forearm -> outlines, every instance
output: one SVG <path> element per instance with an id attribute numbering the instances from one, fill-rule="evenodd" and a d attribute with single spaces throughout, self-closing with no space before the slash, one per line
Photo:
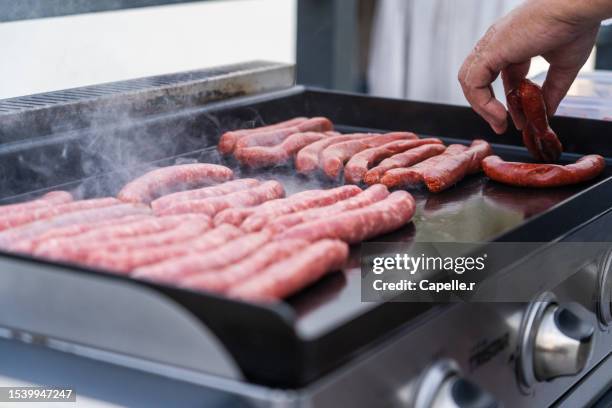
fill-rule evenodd
<path id="1" fill-rule="evenodd" d="M 546 6 L 552 7 L 552 11 L 559 16 L 560 20 L 575 24 L 579 24 L 598 23 L 612 17 L 612 0 L 528 0 L 531 1 L 537 1 L 543 3 L 550 3 Z"/>

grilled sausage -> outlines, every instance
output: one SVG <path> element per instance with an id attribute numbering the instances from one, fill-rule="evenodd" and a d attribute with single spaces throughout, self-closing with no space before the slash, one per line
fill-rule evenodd
<path id="1" fill-rule="evenodd" d="M 405 191 L 398 191 L 390 194 L 387 198 L 365 207 L 335 215 L 329 218 L 315 220 L 297 225 L 275 236 L 275 240 L 294 239 L 303 239 L 314 241 L 327 238 L 332 239 L 339 239 L 349 243 L 357 243 L 376 236 L 396 230 L 410 222 L 415 212 L 416 206 L 413 196 Z"/>
<path id="2" fill-rule="evenodd" d="M 179 280 L 179 285 L 193 289 L 207 290 L 215 292 L 225 292 L 235 286 L 239 285 L 244 281 L 258 274 L 264 269 L 272 264 L 280 261 L 298 252 L 308 245 L 308 242 L 303 240 L 288 240 L 281 242 L 272 242 L 265 245 L 251 255 L 239 262 L 212 273 L 208 273 L 194 276 Z"/>
<path id="3" fill-rule="evenodd" d="M 163 282 L 176 282 L 184 278 L 195 275 L 217 270 L 240 261 L 267 243 L 270 239 L 270 234 L 266 232 L 261 232 L 254 234 L 248 234 L 206 253 L 193 253 L 179 258 L 175 258 L 145 267 L 138 268 L 134 271 L 133 276 L 139 278 Z"/>
<path id="4" fill-rule="evenodd" d="M 430 158 L 410 167 L 404 168 L 398 168 L 392 169 L 386 172 L 381 179 L 381 183 L 390 188 L 404 186 L 416 185 L 423 182 L 423 172 L 428 169 L 436 165 L 444 160 L 449 156 L 464 152 L 468 149 L 466 146 L 457 144 L 450 145 L 442 154 Z"/>
<path id="5" fill-rule="evenodd" d="M 414 140 L 400 140 L 364 150 L 354 155 L 347 163 L 344 170 L 345 180 L 348 183 L 356 184 L 360 183 L 370 167 L 384 159 L 391 156 L 414 148 L 420 146 L 430 144 L 437 144 L 441 145 L 442 143 L 439 139 L 431 138 L 426 139 Z"/>
<path id="6" fill-rule="evenodd" d="M 89 223 L 107 219 L 120 218 L 132 215 L 150 214 L 150 208 L 143 206 L 139 206 L 131 204 L 120 204 L 99 208 L 94 208 L 66 213 L 23 225 L 0 232 L 0 247 L 6 248 L 12 243 L 21 240 L 33 238 L 50 230 L 61 227 L 77 224 Z"/>
<path id="7" fill-rule="evenodd" d="M 281 184 L 276 181 L 267 181 L 255 187 L 221 196 L 203 199 L 175 203 L 155 214 L 162 215 L 181 214 L 192 213 L 205 214 L 213 217 L 218 213 L 228 208 L 237 208 L 254 206 L 265 202 L 271 200 L 283 197 L 285 193 Z"/>
<path id="8" fill-rule="evenodd" d="M 235 150 L 235 157 L 242 165 L 254 168 L 268 167 L 285 164 L 290 161 L 293 156 L 302 148 L 314 142 L 318 141 L 327 137 L 325 133 L 317 132 L 306 132 L 304 133 L 296 133 L 290 136 L 281 143 L 274 146 L 257 146 L 239 149 Z"/>
<path id="9" fill-rule="evenodd" d="M 324 207 L 314 208 L 307 210 L 285 215 L 272 220 L 265 228 L 275 234 L 277 234 L 295 225 L 319 219 L 330 218 L 336 215 L 352 210 L 368 206 L 386 198 L 390 194 L 386 186 L 379 184 L 370 187 L 366 190 L 352 197 Z"/>
<path id="10" fill-rule="evenodd" d="M 288 202 L 305 199 L 309 199 L 323 192 L 325 190 L 309 190 L 297 193 L 287 198 L 274 199 L 266 202 L 258 206 L 243 208 L 230 208 L 222 211 L 215 216 L 214 221 L 215 225 L 230 224 L 238 227 L 250 216 L 259 211 L 265 211 L 280 207 L 284 207 Z"/>
<path id="11" fill-rule="evenodd" d="M 84 263 L 90 266 L 105 268 L 109 259 L 115 259 L 116 255 L 122 253 L 129 253 L 134 251 L 145 250 L 155 251 L 164 247 L 187 242 L 196 239 L 204 233 L 210 230 L 210 220 L 200 219 L 183 222 L 173 229 L 156 233 L 139 236 L 113 240 L 108 243 L 88 248 Z"/>
<path id="12" fill-rule="evenodd" d="M 311 144 L 305 147 L 298 152 L 295 161 L 295 166 L 298 172 L 305 174 L 311 173 L 320 167 L 320 154 L 328 147 L 335 144 L 361 138 L 371 137 L 375 134 L 350 134 L 348 135 L 340 135 L 332 136 Z"/>
<path id="13" fill-rule="evenodd" d="M 152 218 L 152 214 L 139 214 L 135 215 L 130 215 L 123 217 L 86 223 L 82 223 L 55 228 L 53 228 L 33 238 L 25 239 L 19 241 L 9 246 L 10 250 L 19 252 L 30 253 L 41 244 L 47 241 L 55 239 L 62 239 L 71 237 L 91 231 L 100 228 L 143 220 Z"/>
<path id="14" fill-rule="evenodd" d="M 39 245 L 34 252 L 37 255 L 52 259 L 59 259 L 75 261 L 81 261 L 87 258 L 88 253 L 98 247 L 103 247 L 107 245 L 111 245 L 111 241 L 120 242 L 124 239 L 148 235 L 165 231 L 175 228 L 179 224 L 187 221 L 196 222 L 202 219 L 209 227 L 211 222 L 209 217 L 193 214 L 187 215 L 153 218 L 141 220 L 119 225 L 115 225 L 90 231 L 86 233 L 67 238 L 49 240 Z"/>
<path id="15" fill-rule="evenodd" d="M 403 153 L 397 154 L 389 158 L 384 160 L 377 166 L 368 171 L 365 175 L 364 178 L 365 183 L 369 185 L 380 183 L 382 178 L 387 171 L 398 168 L 407 168 L 435 156 L 442 154 L 446 149 L 445 145 L 437 144 L 428 144 L 411 149 Z"/>
<path id="16" fill-rule="evenodd" d="M 208 198 L 224 195 L 254 187 L 261 183 L 255 179 L 238 179 L 232 181 L 209 187 L 199 189 L 184 191 L 166 195 L 153 201 L 151 206 L 155 212 L 159 212 L 169 207 L 178 202 Z"/>
<path id="17" fill-rule="evenodd" d="M 333 130 L 333 124 L 329 119 L 321 117 L 310 119 L 292 127 L 250 134 L 241 138 L 236 143 L 235 150 L 256 146 L 273 146 L 281 143 L 287 138 L 295 133 L 314 132 L 325 132 Z"/>
<path id="18" fill-rule="evenodd" d="M 314 283 L 327 273 L 342 268 L 348 257 L 348 246 L 343 242 L 335 240 L 322 240 L 309 246 L 292 256 L 274 264 L 250 279 L 234 287 L 228 292 L 228 296 L 247 300 L 268 302 L 285 298 Z"/>
<path id="19" fill-rule="evenodd" d="M 516 111 L 525 116 L 526 122 L 522 132 L 524 144 L 536 160 L 549 162 L 556 162 L 564 149 L 556 134 L 549 126 L 547 111 L 541 88 L 536 84 L 524 78 L 517 89 L 511 91 L 507 96 L 508 104 Z"/>
<path id="20" fill-rule="evenodd" d="M 543 164 L 508 162 L 504 161 L 499 156 L 491 156 L 486 158 L 482 164 L 485 174 L 490 178 L 498 182 L 514 186 L 524 187 L 543 188 L 557 187 L 581 183 L 594 179 L 603 172 L 606 166 L 604 158 L 598 155 L 589 155 L 581 158 L 574 164 L 565 165 Z"/>
<path id="21" fill-rule="evenodd" d="M 151 171 L 125 185 L 119 193 L 118 197 L 121 201 L 135 203 L 141 203 L 148 204 L 157 197 L 178 191 L 195 188 L 227 181 L 233 177 L 233 173 L 229 168 L 219 165 L 203 163 L 178 165 L 161 168 Z"/>
<path id="22" fill-rule="evenodd" d="M 467 151 L 458 154 L 447 156 L 435 165 L 425 169 L 423 172 L 423 179 L 430 192 L 440 192 L 452 186 L 463 179 L 466 175 L 475 173 L 481 170 L 481 164 L 484 158 L 492 154 L 492 150 L 490 144 L 483 140 L 475 140 Z"/>
<path id="23" fill-rule="evenodd" d="M 27 211 L 37 208 L 68 203 L 74 200 L 70 193 L 63 191 L 52 191 L 35 200 L 13 204 L 0 206 L 0 216 L 2 216 L 16 212 Z"/>
<path id="24" fill-rule="evenodd" d="M 249 134 L 265 132 L 273 130 L 281 129 L 296 126 L 308 119 L 304 117 L 299 117 L 290 120 L 267 126 L 250 129 L 243 129 L 224 133 L 221 137 L 218 145 L 218 149 L 221 154 L 229 154 L 233 152 L 236 144 L 239 139 Z"/>
<path id="25" fill-rule="evenodd" d="M 282 215 L 288 214 L 307 209 L 330 205 L 342 200 L 352 197 L 362 192 L 361 188 L 354 186 L 344 186 L 318 192 L 306 197 L 290 197 L 282 202 L 271 203 L 262 209 L 255 209 L 254 214 L 248 217 L 241 226 L 244 231 L 251 232 L 259 231 L 269 223 Z"/>
<path id="26" fill-rule="evenodd" d="M 413 140 L 418 138 L 415 134 L 407 132 L 398 132 L 381 135 L 376 135 L 366 138 L 357 139 L 331 145 L 324 150 L 321 154 L 320 162 L 324 172 L 327 176 L 334 179 L 338 177 L 345 163 L 354 155 L 366 149 L 373 147 L 380 146 L 393 141 L 400 140 Z"/>
<path id="27" fill-rule="evenodd" d="M 101 208 L 110 206 L 120 204 L 120 201 L 114 198 L 102 198 L 98 199 L 84 200 L 72 202 L 64 204 L 34 208 L 24 211 L 12 212 L 0 217 L 0 231 L 33 222 L 50 218 L 56 216 L 73 212 L 78 211 L 96 208 Z"/>
<path id="28" fill-rule="evenodd" d="M 129 273 L 137 268 L 158 263 L 175 258 L 179 258 L 192 253 L 200 253 L 214 249 L 242 235 L 242 231 L 230 225 L 224 225 L 204 233 L 196 239 L 189 241 L 176 242 L 172 244 L 156 247 L 114 251 L 110 254 L 107 250 L 98 251 L 91 253 L 88 258 L 90 262 L 99 268 L 122 273 Z"/>

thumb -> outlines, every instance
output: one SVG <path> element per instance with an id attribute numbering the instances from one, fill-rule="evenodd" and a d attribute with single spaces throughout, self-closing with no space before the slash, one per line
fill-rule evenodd
<path id="1" fill-rule="evenodd" d="M 580 69 L 580 66 L 569 68 L 562 68 L 551 64 L 546 79 L 543 85 L 543 94 L 549 116 L 553 116 L 562 100 L 566 95 L 569 89 L 576 78 Z"/>

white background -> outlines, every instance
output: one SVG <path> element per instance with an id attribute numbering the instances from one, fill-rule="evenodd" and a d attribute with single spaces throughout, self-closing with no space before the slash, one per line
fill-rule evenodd
<path id="1" fill-rule="evenodd" d="M 216 1 L 109 12 L 5 23 L 0 23 L 0 99 L 73 87 L 207 67 L 256 59 L 290 62 L 295 62 L 296 22 L 296 0 L 235 0 L 231 1 Z"/>

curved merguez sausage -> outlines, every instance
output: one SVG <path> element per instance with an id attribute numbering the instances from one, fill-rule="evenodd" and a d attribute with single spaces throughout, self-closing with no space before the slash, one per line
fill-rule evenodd
<path id="1" fill-rule="evenodd" d="M 415 201 L 412 195 L 405 191 L 398 191 L 391 194 L 385 199 L 365 207 L 335 215 L 330 218 L 320 219 L 297 225 L 275 236 L 275 240 L 294 239 L 305 239 L 311 242 L 326 238 L 343 240 L 348 243 L 357 243 L 379 235 L 394 231 L 411 221 L 416 209 Z"/>
<path id="2" fill-rule="evenodd" d="M 179 192 L 167 195 L 155 200 L 151 204 L 151 206 L 155 212 L 159 212 L 177 203 L 192 200 L 202 199 L 220 196 L 248 189 L 256 186 L 261 183 L 255 179 L 239 179 L 217 185 L 198 189 Z"/>
<path id="3" fill-rule="evenodd" d="M 255 213 L 247 218 L 242 224 L 241 227 L 244 231 L 251 232 L 259 231 L 279 216 L 304 210 L 333 204 L 337 202 L 355 196 L 363 191 L 357 186 L 343 186 L 336 188 L 322 191 L 309 197 L 301 197 L 297 198 L 290 197 L 282 202 L 269 203 L 270 205 L 260 210 L 256 209 Z"/>
<path id="4" fill-rule="evenodd" d="M 411 149 L 403 153 L 397 154 L 389 158 L 384 160 L 377 166 L 368 171 L 365 175 L 364 178 L 365 183 L 369 185 L 380 183 L 382 178 L 387 171 L 398 168 L 406 168 L 412 166 L 432 157 L 442 154 L 446 149 L 445 145 L 437 144 L 427 144 L 422 146 Z"/>
<path id="5" fill-rule="evenodd" d="M 105 250 L 93 252 L 89 257 L 90 262 L 99 268 L 122 273 L 129 273 L 137 268 L 162 262 L 168 260 L 185 256 L 191 253 L 200 253 L 214 249 L 240 236 L 244 233 L 237 228 L 230 225 L 224 225 L 204 233 L 195 239 L 187 242 L 180 242 L 155 248 L 146 248 L 115 251 L 112 254 Z"/>
<path id="6" fill-rule="evenodd" d="M 297 133 L 290 136 L 281 143 L 275 146 L 259 146 L 237 149 L 235 153 L 235 157 L 242 165 L 254 168 L 268 167 L 285 164 L 301 149 L 310 144 L 328 137 L 325 133 L 315 132 L 307 132 L 303 133 Z"/>
<path id="7" fill-rule="evenodd" d="M 390 188 L 405 186 L 410 186 L 417 185 L 423 182 L 423 172 L 427 169 L 436 165 L 451 155 L 454 155 L 465 151 L 469 148 L 463 145 L 455 144 L 449 146 L 442 154 L 432 157 L 408 168 L 397 168 L 387 171 L 381 179 L 380 182 Z"/>
<path id="8" fill-rule="evenodd" d="M 282 232 L 289 228 L 302 223 L 324 218 L 328 218 L 348 211 L 368 206 L 384 199 L 390 194 L 387 187 L 381 184 L 370 186 L 367 190 L 366 190 L 352 197 L 324 207 L 315 208 L 286 215 L 277 218 L 271 221 L 265 228 L 275 234 Z"/>
<path id="9" fill-rule="evenodd" d="M 119 193 L 117 197 L 122 201 L 127 202 L 148 204 L 157 197 L 174 192 L 227 181 L 233 178 L 233 173 L 229 168 L 219 165 L 203 163 L 178 165 L 161 168 L 151 171 L 125 185 Z"/>
<path id="10" fill-rule="evenodd" d="M 199 274 L 217 270 L 240 261 L 253 253 L 268 242 L 270 239 L 270 234 L 266 232 L 259 232 L 261 233 L 248 234 L 221 246 L 214 250 L 203 253 L 193 253 L 180 258 L 175 258 L 149 266 L 136 269 L 133 274 L 134 277 L 150 280 L 175 283 L 181 279 Z"/>
<path id="11" fill-rule="evenodd" d="M 76 201 L 63 204 L 33 208 L 26 211 L 20 211 L 9 213 L 0 217 L 0 231 L 37 221 L 47 219 L 72 212 L 105 207 L 121 204 L 120 200 L 111 197 L 104 198 Z"/>
<path id="12" fill-rule="evenodd" d="M 267 267 L 288 257 L 293 255 L 310 244 L 304 240 L 287 240 L 282 242 L 272 242 L 265 245 L 259 249 L 252 255 L 237 263 L 224 268 L 214 273 L 208 273 L 182 279 L 178 281 L 179 285 L 193 289 L 206 290 L 223 293 L 242 282 L 259 273 Z"/>
<path id="13" fill-rule="evenodd" d="M 401 140 L 392 142 L 379 146 L 370 148 L 362 151 L 354 155 L 347 163 L 344 171 L 346 183 L 356 184 L 360 183 L 370 167 L 384 159 L 394 155 L 423 145 L 432 144 L 436 144 L 441 145 L 442 143 L 439 139 L 431 138 L 426 139 L 414 140 Z"/>
<path id="14" fill-rule="evenodd" d="M 247 135 L 251 134 L 264 132 L 296 126 L 306 121 L 308 119 L 304 117 L 299 117 L 272 125 L 249 129 L 243 129 L 224 133 L 221 137 L 218 145 L 218 149 L 221 154 L 228 154 L 232 153 L 238 140 Z"/>
<path id="15" fill-rule="evenodd" d="M 33 238 L 53 229 L 66 226 L 124 217 L 132 215 L 137 215 L 150 214 L 150 208 L 143 206 L 138 206 L 131 204 L 118 204 L 104 207 L 97 207 L 70 212 L 54 216 L 50 218 L 26 224 L 0 232 L 0 247 L 7 247 L 11 244 L 20 240 L 29 239 Z"/>
<path id="16" fill-rule="evenodd" d="M 337 135 L 329 137 L 313 143 L 305 147 L 298 152 L 295 161 L 295 166 L 298 172 L 305 174 L 313 172 L 323 166 L 320 166 L 320 154 L 328 147 L 335 144 L 357 139 L 365 138 L 374 136 L 374 134 L 350 134 L 348 135 Z"/>
<path id="17" fill-rule="evenodd" d="M 575 163 L 563 166 L 561 165 L 507 162 L 496 156 L 491 156 L 486 158 L 482 164 L 485 174 L 490 178 L 498 182 L 514 186 L 524 187 L 543 188 L 557 187 L 581 183 L 594 179 L 603 172 L 606 166 L 605 160 L 602 156 L 596 155 L 589 155 L 581 158 Z"/>
<path id="18" fill-rule="evenodd" d="M 435 165 L 425 169 L 423 172 L 423 179 L 429 191 L 436 193 L 444 190 L 452 186 L 463 179 L 466 175 L 475 173 L 481 170 L 481 164 L 484 158 L 492 154 L 492 150 L 490 144 L 483 140 L 475 140 L 472 144 L 469 149 L 464 152 L 454 155 L 449 155 Z"/>
<path id="19" fill-rule="evenodd" d="M 213 217 L 218 213 L 229 208 L 238 208 L 255 206 L 267 201 L 284 197 L 285 193 L 282 185 L 276 181 L 266 181 L 255 187 L 245 190 L 221 196 L 198 200 L 194 200 L 176 203 L 156 213 L 158 215 L 184 214 L 191 213 L 205 214 L 209 216 Z"/>
<path id="20" fill-rule="evenodd" d="M 228 296 L 247 300 L 269 302 L 285 298 L 305 288 L 318 280 L 330 271 L 340 270 L 347 260 L 349 251 L 348 246 L 343 242 L 335 240 L 322 240 L 307 247 L 291 257 L 274 264 L 246 281 L 234 287 L 228 292 Z"/>
<path id="21" fill-rule="evenodd" d="M 366 149 L 383 145 L 398 140 L 413 140 L 418 138 L 415 134 L 407 132 L 398 132 L 381 135 L 376 135 L 371 137 L 348 141 L 332 145 L 328 147 L 321 153 L 320 162 L 324 172 L 329 177 L 334 179 L 338 177 L 343 168 L 344 164 L 352 157 L 356 154 Z"/>
<path id="22" fill-rule="evenodd" d="M 511 91 L 507 96 L 508 103 L 515 110 L 523 114 L 525 118 L 526 122 L 522 131 L 524 144 L 536 160 L 549 162 L 556 162 L 564 149 L 556 134 L 549 126 L 546 105 L 543 97 L 541 88 L 536 84 L 531 81 L 524 79 L 517 89 Z"/>
<path id="23" fill-rule="evenodd" d="M 265 132 L 256 133 L 247 135 L 238 140 L 235 147 L 235 150 L 256 146 L 273 146 L 281 143 L 287 138 L 295 133 L 314 132 L 325 132 L 333 130 L 333 124 L 329 119 L 321 117 L 313 118 L 303 122 L 296 126 Z"/>

